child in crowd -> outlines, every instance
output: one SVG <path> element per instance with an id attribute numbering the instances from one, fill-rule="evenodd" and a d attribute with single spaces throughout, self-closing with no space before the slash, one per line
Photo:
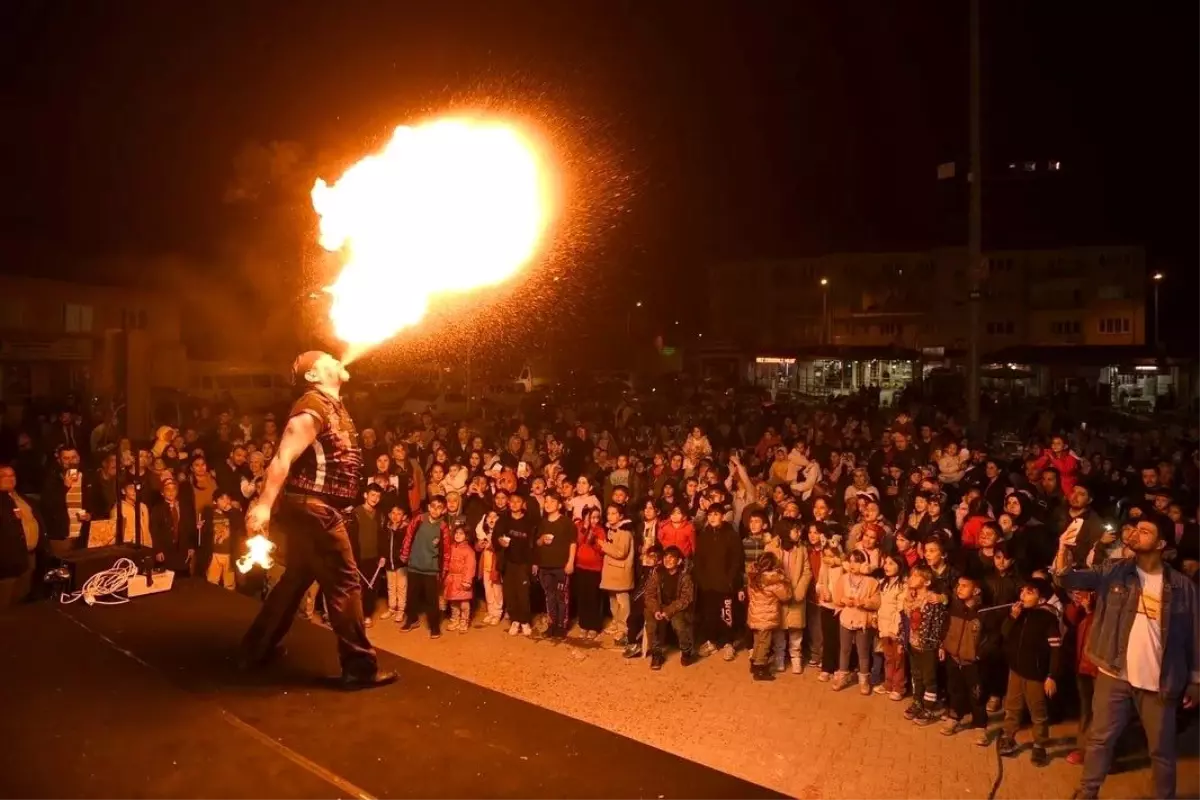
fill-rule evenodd
<path id="1" fill-rule="evenodd" d="M 751 659 L 751 674 L 755 680 L 774 680 L 769 661 L 773 634 L 782 624 L 782 605 L 791 599 L 790 583 L 779 568 L 779 560 L 773 552 L 765 552 L 759 555 L 747 574 L 747 588 L 748 600 L 747 625 L 753 632 L 753 649 Z"/>
<path id="2" fill-rule="evenodd" d="M 970 451 L 964 448 L 960 450 L 958 442 L 951 441 L 947 443 L 945 447 L 938 456 L 934 459 L 937 464 L 939 473 L 938 478 L 942 484 L 956 486 L 965 474 L 966 466 L 970 460 Z"/>
<path id="3" fill-rule="evenodd" d="M 406 606 L 407 584 L 407 572 L 401 561 L 401 556 L 408 523 L 407 515 L 399 505 L 392 505 L 388 511 L 381 535 L 382 555 L 385 559 L 384 569 L 387 592 L 387 609 L 381 615 L 381 619 L 394 618 L 397 624 L 403 623 Z"/>
<path id="4" fill-rule="evenodd" d="M 811 524 L 806 527 L 805 537 L 806 543 L 805 549 L 809 565 L 809 570 L 812 576 L 805 599 L 805 623 L 809 653 L 808 666 L 816 668 L 822 666 L 823 634 L 819 589 L 819 579 L 823 564 L 823 536 L 820 526 Z"/>
<path id="5" fill-rule="evenodd" d="M 905 529 L 897 530 L 894 538 L 895 552 L 905 563 L 906 571 L 915 567 L 921 558 L 920 548 L 917 546 L 915 529 Z"/>
<path id="6" fill-rule="evenodd" d="M 448 630 L 466 633 L 470 626 L 471 613 L 470 609 L 476 572 L 476 552 L 469 542 L 465 522 L 458 522 L 453 526 L 452 537 L 448 567 L 443 584 L 445 598 L 450 607 L 451 619 L 447 627 Z"/>
<path id="7" fill-rule="evenodd" d="M 781 672 L 785 670 L 785 658 L 790 658 L 792 674 L 802 674 L 802 637 L 806 621 L 806 600 L 813 575 L 806 547 L 802 541 L 800 520 L 792 520 L 769 545 L 769 551 L 775 553 L 780 562 L 780 568 L 790 584 L 791 597 L 785 608 L 783 621 L 773 638 L 774 671 Z"/>
<path id="8" fill-rule="evenodd" d="M 653 551 L 653 558 L 657 561 L 658 553 L 662 551 L 662 565 L 649 570 L 649 576 L 645 586 L 644 603 L 647 639 L 650 651 L 652 670 L 660 670 L 665 662 L 665 656 L 663 650 L 668 628 L 674 630 L 681 652 L 680 666 L 686 667 L 694 663 L 697 658 L 694 648 L 692 608 L 695 592 L 690 572 L 685 566 L 681 550 L 673 545 L 663 550 L 654 544 L 648 552 Z"/>
<path id="9" fill-rule="evenodd" d="M 1096 679 L 1099 673 L 1098 667 L 1087 656 L 1085 651 L 1087 639 L 1093 623 L 1096 597 L 1095 592 L 1083 591 L 1072 591 L 1071 602 L 1064 611 L 1066 619 L 1073 629 L 1076 684 L 1080 708 L 1079 730 L 1076 742 L 1076 749 L 1070 752 L 1065 760 L 1072 765 L 1081 765 L 1083 761 L 1083 753 L 1087 735 L 1093 718 L 1093 698 Z"/>
<path id="10" fill-rule="evenodd" d="M 933 572 L 927 565 L 919 564 L 910 571 L 908 578 L 908 595 L 905 602 L 909 634 L 909 658 L 913 679 L 913 701 L 903 716 L 922 726 L 932 724 L 942 714 L 938 698 L 937 673 L 937 657 L 944 633 L 946 620 L 946 607 L 932 590 Z"/>
<path id="11" fill-rule="evenodd" d="M 833 598 L 840 622 L 838 671 L 831 687 L 835 692 L 848 687 L 853 680 L 850 672 L 852 651 L 857 651 L 859 692 L 865 696 L 871 693 L 869 677 L 873 639 L 875 613 L 880 605 L 878 581 L 870 576 L 871 568 L 868 557 L 862 550 L 856 549 L 848 555 L 840 580 L 834 585 Z"/>
<path id="12" fill-rule="evenodd" d="M 985 748 L 990 742 L 987 726 L 986 696 L 981 687 L 981 673 L 979 665 L 982 624 L 978 610 L 981 606 L 982 588 L 979 579 L 965 575 L 959 578 L 949 609 L 949 625 L 942 643 L 941 658 L 945 661 L 949 702 L 949 718 L 943 726 L 941 733 L 950 736 L 970 727 L 981 731 L 974 744 Z"/>
<path id="13" fill-rule="evenodd" d="M 1000 711 L 1002 707 L 1002 698 L 1007 684 L 1008 670 L 1003 651 L 1002 627 L 1006 615 L 998 611 L 986 613 L 983 617 L 983 642 L 981 646 L 981 666 L 983 689 L 988 698 L 987 709 L 989 713 Z M 993 549 L 994 571 L 984 579 L 984 604 L 988 607 L 1003 605 L 1009 606 L 1019 600 L 1021 578 L 1017 575 L 1010 542 L 1000 542 Z"/>
<path id="14" fill-rule="evenodd" d="M 576 522 L 576 553 L 574 571 L 571 577 L 578 610 L 578 623 L 586 639 L 596 639 L 603 628 L 604 595 L 600 588 L 604 559 L 604 552 L 597 543 L 606 536 L 604 527 L 600 522 L 601 513 L 599 508 L 586 509 L 582 518 Z"/>
<path id="15" fill-rule="evenodd" d="M 480 519 L 476 529 L 476 544 L 478 576 L 483 586 L 487 611 L 484 621 L 487 625 L 497 626 L 503 617 L 504 601 L 502 579 L 496 547 L 497 527 L 501 517 L 497 511 L 491 510 Z"/>
<path id="16" fill-rule="evenodd" d="M 655 544 L 643 550 L 641 557 L 641 568 L 638 579 L 638 584 L 631 596 L 631 611 L 627 628 L 627 644 L 623 652 L 625 658 L 637 658 L 643 655 L 642 635 L 654 621 L 652 615 L 647 619 L 646 602 L 646 594 L 649 588 L 650 580 L 661 560 L 664 549 L 660 544 Z M 692 584 L 694 596 L 695 589 L 693 580 Z M 692 618 L 694 622 L 694 607 Z"/>
<path id="17" fill-rule="evenodd" d="M 883 557 L 882 568 L 884 576 L 879 587 L 880 604 L 877 622 L 884 662 L 884 681 L 874 689 L 876 693 L 886 693 L 891 701 L 902 701 L 907 688 L 906 653 L 904 634 L 905 621 L 904 602 L 908 592 L 906 578 L 908 569 L 906 560 L 895 553 Z"/>
<path id="18" fill-rule="evenodd" d="M 1018 749 L 1015 738 L 1024 710 L 1028 708 L 1033 724 L 1034 744 L 1031 760 L 1035 766 L 1044 767 L 1050 762 L 1045 748 L 1049 738 L 1047 698 L 1054 695 L 1057 687 L 1053 676 L 1058 673 L 1061 645 L 1059 614 L 1048 604 L 1053 592 L 1051 585 L 1043 578 L 1030 578 L 1021 587 L 1020 600 L 1012 606 L 1011 612 L 1003 627 L 1004 647 L 1009 670 L 1009 679 L 1004 704 L 1005 715 L 999 749 L 1002 756 L 1014 756 Z"/>
<path id="19" fill-rule="evenodd" d="M 840 626 L 837 619 L 838 606 L 836 605 L 833 592 L 842 577 L 844 556 L 841 546 L 841 536 L 834 535 L 824 542 L 821 549 L 821 565 L 817 580 L 822 637 L 820 681 L 829 682 L 838 668 L 840 651 Z"/>
<path id="20" fill-rule="evenodd" d="M 606 507 L 606 524 L 605 537 L 597 539 L 597 544 L 604 553 L 604 562 L 602 568 L 600 588 L 608 593 L 613 622 L 607 631 L 619 646 L 628 645 L 626 638 L 630 604 L 630 594 L 634 586 L 634 545 L 630 521 L 624 517 L 622 509 L 613 503 Z"/>

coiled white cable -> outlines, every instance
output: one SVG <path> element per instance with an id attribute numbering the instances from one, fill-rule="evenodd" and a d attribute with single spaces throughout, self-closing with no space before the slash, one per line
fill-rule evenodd
<path id="1" fill-rule="evenodd" d="M 112 567 L 92 575 L 77 592 L 61 594 L 60 602 L 64 604 L 72 603 L 82 598 L 89 605 L 100 604 L 111 605 L 129 602 L 128 597 L 115 596 L 117 592 L 125 590 L 132 578 L 138 574 L 139 570 L 136 564 L 128 558 L 120 558 L 115 561 Z"/>

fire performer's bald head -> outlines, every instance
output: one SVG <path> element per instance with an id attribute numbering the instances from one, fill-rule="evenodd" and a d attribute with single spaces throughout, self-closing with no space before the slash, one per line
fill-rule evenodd
<path id="1" fill-rule="evenodd" d="M 327 352 L 314 350 L 300 354 L 293 363 L 292 370 L 293 383 L 298 386 L 305 385 L 312 386 L 335 394 L 339 392 L 342 384 L 350 378 L 349 374 L 342 362 Z"/>

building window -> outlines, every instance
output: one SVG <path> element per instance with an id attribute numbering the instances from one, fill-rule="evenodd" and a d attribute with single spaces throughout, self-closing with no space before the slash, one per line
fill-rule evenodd
<path id="1" fill-rule="evenodd" d="M 879 326 L 881 335 L 890 336 L 898 335 L 900 332 L 900 326 L 895 323 L 884 323 Z"/>
<path id="2" fill-rule="evenodd" d="M 92 332 L 93 316 L 93 307 L 89 305 L 64 304 L 64 330 L 69 333 L 88 333 Z"/>
<path id="3" fill-rule="evenodd" d="M 1099 334 L 1110 335 L 1128 334 L 1131 329 L 1131 322 L 1129 318 L 1108 318 L 1099 320 L 1098 328 Z"/>
<path id="4" fill-rule="evenodd" d="M 1100 299 L 1123 299 L 1127 296 L 1124 287 L 1120 285 L 1102 285 L 1097 288 L 1097 297 Z"/>
<path id="5" fill-rule="evenodd" d="M 1077 321 L 1058 321 L 1052 322 L 1051 327 L 1053 333 L 1057 335 L 1064 335 L 1079 334 L 1081 329 L 1080 323 Z"/>
<path id="6" fill-rule="evenodd" d="M 1015 328 L 1013 321 L 997 321 L 987 323 L 987 333 L 990 335 L 1013 335 Z"/>

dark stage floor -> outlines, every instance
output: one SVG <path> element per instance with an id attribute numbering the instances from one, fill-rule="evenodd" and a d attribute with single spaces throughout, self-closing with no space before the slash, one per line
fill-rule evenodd
<path id="1" fill-rule="evenodd" d="M 287 638 L 288 657 L 264 672 L 245 674 L 235 668 L 236 644 L 258 607 L 253 600 L 190 580 L 165 593 L 118 606 L 39 604 L 0 614 L 0 795 L 36 797 L 552 797 L 775 797 L 771 791 L 601 729 L 385 653 L 380 662 L 400 673 L 398 684 L 379 690 L 349 694 L 321 687 L 316 679 L 338 672 L 332 633 L 313 625 L 297 624 Z"/>

